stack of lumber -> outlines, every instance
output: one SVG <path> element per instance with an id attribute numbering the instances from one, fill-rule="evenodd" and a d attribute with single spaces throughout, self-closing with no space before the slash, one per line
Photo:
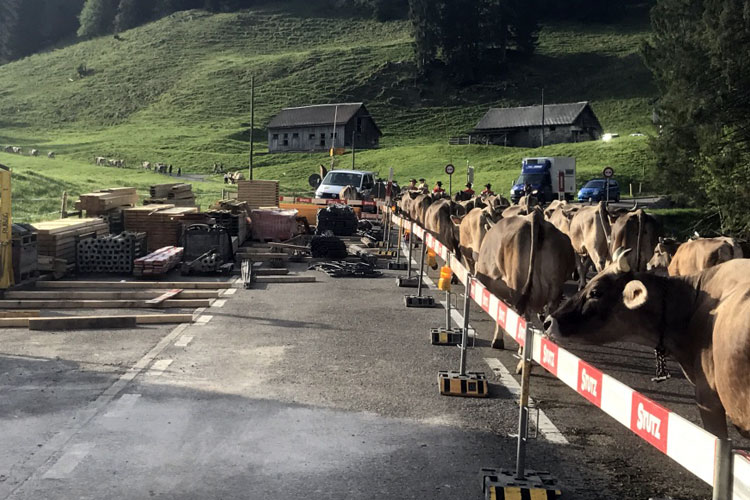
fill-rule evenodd
<path id="1" fill-rule="evenodd" d="M 95 238 L 108 234 L 108 224 L 100 218 L 86 218 L 84 219 L 62 219 L 53 221 L 36 223 L 32 226 L 37 232 L 38 256 L 52 258 L 53 263 L 57 260 L 64 260 L 67 266 L 74 265 L 76 260 L 76 249 L 79 241 L 86 238 Z"/>
<path id="2" fill-rule="evenodd" d="M 195 196 L 192 190 L 192 185 L 183 183 L 172 183 L 166 184 L 154 185 L 150 187 L 150 198 L 143 202 L 147 205 L 169 203 L 181 207 L 190 207 L 195 206 Z"/>
<path id="3" fill-rule="evenodd" d="M 135 188 L 127 187 L 121 188 L 113 188 L 105 189 L 90 193 L 80 195 L 79 199 L 75 204 L 76 210 L 82 210 L 86 211 L 86 215 L 90 217 L 94 216 L 105 215 L 112 210 L 124 207 L 132 207 L 136 205 L 138 200 L 138 196 Z"/>
<path id="4" fill-rule="evenodd" d="M 215 204 L 210 207 L 213 210 L 220 210 L 227 211 L 233 214 L 249 216 L 250 212 L 250 209 L 247 202 L 240 201 L 231 199 L 226 199 L 222 200 L 218 200 Z"/>
<path id="5" fill-rule="evenodd" d="M 246 181 L 238 181 L 238 193 L 237 200 L 247 202 L 249 209 L 255 209 L 263 207 L 279 207 L 279 181 L 253 180 L 248 180 Z"/>
<path id="6" fill-rule="evenodd" d="M 182 228 L 180 220 L 185 214 L 194 213 L 198 211 L 196 207 L 176 207 L 170 203 L 161 205 L 151 205 L 132 208 L 124 210 L 124 225 L 126 231 L 137 232 L 143 232 L 147 234 L 147 250 L 152 251 L 167 246 L 177 246 L 182 232 Z"/>
<path id="7" fill-rule="evenodd" d="M 145 254 L 146 246 L 146 234 L 124 232 L 120 234 L 82 240 L 78 243 L 77 262 L 79 272 L 102 273 L 133 273 L 133 261 Z"/>
<path id="8" fill-rule="evenodd" d="M 183 247 L 166 246 L 143 257 L 135 260 L 133 271 L 134 276 L 155 275 L 163 275 L 176 266 L 181 262 L 183 254 Z"/>
<path id="9" fill-rule="evenodd" d="M 241 244 L 246 241 L 248 232 L 246 223 L 247 217 L 243 214 L 234 214 L 226 210 L 212 210 L 205 213 L 214 219 L 216 224 L 223 226 L 226 229 L 230 236 L 236 236 L 238 239 L 238 243 Z"/>

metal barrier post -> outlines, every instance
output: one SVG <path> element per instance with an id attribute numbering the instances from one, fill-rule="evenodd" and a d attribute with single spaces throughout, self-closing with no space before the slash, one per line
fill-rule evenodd
<path id="1" fill-rule="evenodd" d="M 733 495 L 732 488 L 733 476 L 733 464 L 732 441 L 728 439 L 719 439 L 717 442 L 714 463 L 714 475 L 713 500 L 730 500 Z"/>
<path id="2" fill-rule="evenodd" d="M 445 327 L 446 331 L 450 330 L 451 328 L 451 296 L 450 291 L 446 291 L 446 325 Z"/>
<path id="3" fill-rule="evenodd" d="M 424 273 L 424 268 L 426 253 L 426 243 L 423 241 L 420 261 L 420 271 L 418 279 L 418 287 L 417 296 L 420 297 L 422 296 L 423 277 Z"/>
<path id="4" fill-rule="evenodd" d="M 411 279 L 412 275 L 412 253 L 413 249 L 414 227 L 414 223 L 410 221 L 410 229 L 408 247 L 408 258 L 407 265 L 408 263 L 407 272 L 407 279 Z"/>
<path id="5" fill-rule="evenodd" d="M 466 375 L 466 363 L 468 339 L 470 303 L 470 292 L 472 281 L 470 273 L 467 277 L 467 285 L 464 292 L 464 307 L 463 316 L 464 318 L 462 334 L 460 365 L 459 373 L 462 377 Z"/>
<path id="6" fill-rule="evenodd" d="M 397 267 L 400 263 L 401 255 L 401 245 L 403 230 L 403 222 L 399 225 L 397 234 L 396 251 L 396 263 Z"/>
<path id="7" fill-rule="evenodd" d="M 386 250 L 391 250 L 392 228 L 392 214 L 389 208 L 388 217 L 386 221 L 384 239 L 386 242 Z"/>
<path id="8" fill-rule="evenodd" d="M 528 436 L 529 406 L 528 408 L 529 395 L 530 375 L 531 368 L 533 333 L 531 328 L 527 326 L 525 334 L 525 339 L 523 349 L 523 365 L 521 380 L 521 385 L 518 440 L 517 446 L 516 479 L 525 479 L 526 475 L 525 467 L 526 455 L 526 447 Z"/>

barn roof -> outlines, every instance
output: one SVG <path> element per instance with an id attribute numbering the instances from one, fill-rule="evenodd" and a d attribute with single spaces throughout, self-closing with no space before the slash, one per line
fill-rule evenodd
<path id="1" fill-rule="evenodd" d="M 289 128 L 313 126 L 322 126 L 333 125 L 335 122 L 342 125 L 347 123 L 363 108 L 367 111 L 362 102 L 357 103 L 347 103 L 314 105 L 301 107 L 285 108 L 280 111 L 269 123 L 268 128 Z"/>
<path id="2" fill-rule="evenodd" d="M 542 105 L 511 108 L 490 108 L 475 127 L 476 131 L 527 127 L 542 126 Z M 544 105 L 544 126 L 572 125 L 583 111 L 590 106 L 588 101 L 574 103 L 550 104 Z"/>

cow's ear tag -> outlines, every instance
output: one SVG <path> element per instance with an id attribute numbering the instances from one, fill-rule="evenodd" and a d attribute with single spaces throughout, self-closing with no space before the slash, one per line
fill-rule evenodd
<path id="1" fill-rule="evenodd" d="M 644 284 L 639 280 L 633 280 L 628 282 L 623 291 L 623 301 L 626 307 L 630 309 L 636 309 L 645 304 L 648 298 L 648 293 Z"/>

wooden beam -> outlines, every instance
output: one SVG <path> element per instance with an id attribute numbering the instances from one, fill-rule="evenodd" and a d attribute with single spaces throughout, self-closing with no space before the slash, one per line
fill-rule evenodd
<path id="1" fill-rule="evenodd" d="M 29 330 L 63 330 L 96 329 L 129 328 L 135 328 L 137 324 L 136 316 L 75 316 L 73 317 L 52 317 L 32 318 L 28 320 L 28 326 Z"/>
<path id="2" fill-rule="evenodd" d="M 172 289 L 176 288 L 189 289 L 226 289 L 234 287 L 231 282 L 175 282 L 143 281 L 39 281 L 34 285 L 38 289 L 55 289 L 100 288 L 123 289 Z"/>
<path id="3" fill-rule="evenodd" d="M 0 309 L 36 308 L 37 309 L 53 309 L 76 308 L 84 309 L 89 308 L 103 309 L 112 308 L 150 308 L 154 307 L 167 308 L 190 308 L 209 307 L 212 299 L 188 299 L 184 300 L 174 299 L 172 300 L 167 300 L 156 306 L 148 304 L 145 300 L 0 300 Z"/>
<path id="4" fill-rule="evenodd" d="M 157 297 L 152 299 L 146 300 L 146 304 L 151 305 L 157 305 L 161 304 L 167 300 L 177 296 L 184 290 L 178 288 L 177 289 L 173 289 L 166 292 Z"/>
<path id="5" fill-rule="evenodd" d="M 39 310 L 11 310 L 7 311 L 0 311 L 0 319 L 5 318 L 22 318 L 37 317 L 41 314 Z"/>
<path id="6" fill-rule="evenodd" d="M 164 293 L 164 290 L 111 291 L 77 291 L 37 290 L 39 291 L 15 291 L 5 292 L 0 298 L 7 299 L 30 299 L 34 300 L 47 299 L 66 299 L 77 300 L 81 299 L 96 300 L 126 300 L 139 299 L 146 300 L 155 298 Z M 181 299 L 205 299 L 218 298 L 221 293 L 217 290 L 183 290 L 178 297 Z"/>
<path id="7" fill-rule="evenodd" d="M 253 271 L 256 276 L 274 276 L 287 275 L 289 274 L 289 270 L 285 268 L 280 268 L 276 269 L 270 268 L 268 269 L 254 269 Z"/>
<path id="8" fill-rule="evenodd" d="M 255 282 L 258 283 L 307 283 L 316 282 L 316 276 L 257 276 Z"/>
<path id="9" fill-rule="evenodd" d="M 193 322 L 193 314 L 152 314 L 149 315 L 113 316 L 118 318 L 135 318 L 135 324 L 166 324 L 189 323 Z M 37 318 L 0 318 L 0 328 L 19 327 L 30 327 L 30 321 Z M 64 320 L 84 318 L 111 318 L 112 316 L 75 316 L 71 317 L 46 317 L 40 319 L 51 320 Z M 78 328 L 82 323 L 79 323 Z"/>

